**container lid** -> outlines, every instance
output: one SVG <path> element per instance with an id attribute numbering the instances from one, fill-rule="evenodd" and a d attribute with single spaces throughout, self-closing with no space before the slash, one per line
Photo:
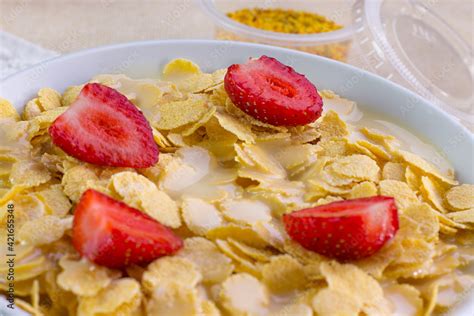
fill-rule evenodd
<path id="1" fill-rule="evenodd" d="M 401 83 L 460 119 L 468 126 L 474 124 L 473 72 L 472 57 L 472 49 L 443 19 L 431 11 L 429 7 L 416 0 L 368 0 L 357 2 L 354 6 L 354 22 L 356 30 L 356 40 L 362 50 L 361 57 L 371 70 L 387 78 Z"/>

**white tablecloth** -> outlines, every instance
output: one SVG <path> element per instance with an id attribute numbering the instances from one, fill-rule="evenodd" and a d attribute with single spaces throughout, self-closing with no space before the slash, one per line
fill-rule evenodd
<path id="1" fill-rule="evenodd" d="M 45 49 L 6 32 L 0 31 L 0 79 L 7 77 L 9 75 L 26 68 L 29 66 L 58 55 L 56 52 Z"/>

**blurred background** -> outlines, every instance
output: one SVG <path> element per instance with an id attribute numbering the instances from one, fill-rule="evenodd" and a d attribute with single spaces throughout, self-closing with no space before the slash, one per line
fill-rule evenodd
<path id="1" fill-rule="evenodd" d="M 191 0 L 34 0 L 0 0 L 0 28 L 4 31 L 9 32 L 51 50 L 65 53 L 91 47 L 115 43 L 141 40 L 191 38 L 205 38 L 210 39 L 214 37 L 214 23 L 200 7 L 198 1 Z M 421 1 L 446 20 L 472 47 L 473 41 L 473 0 L 439 0 L 437 1 Z M 336 9 L 346 6 L 349 11 L 354 1 L 330 0 L 312 0 L 299 2 L 317 12 L 317 5 L 322 3 L 326 6 L 330 5 Z M 218 3 L 250 3 L 246 0 L 222 0 Z M 265 6 L 272 1 L 256 1 Z M 298 1 L 286 0 L 279 3 L 289 3 Z"/>
<path id="2" fill-rule="evenodd" d="M 98 46 L 132 41 L 170 39 L 223 39 L 256 42 L 293 48 L 349 63 L 380 75 L 412 90 L 433 102 L 460 119 L 465 124 L 472 127 L 474 123 L 472 50 L 473 44 L 473 13 L 474 1 L 470 0 L 300 0 L 132 0 L 0 0 L 0 77 L 4 77 L 32 64 L 56 55 Z M 291 29 L 271 30 L 276 24 L 271 19 L 262 24 L 254 23 L 257 18 L 250 13 L 240 10 L 258 8 L 269 10 L 292 9 L 307 13 L 316 14 L 324 20 L 317 22 L 319 29 L 300 34 Z M 299 16 L 293 17 L 291 21 L 296 21 L 298 31 L 303 25 L 311 24 Z M 283 21 L 290 21 L 289 17 L 283 16 Z M 229 13 L 235 13 L 234 18 L 228 17 Z"/>

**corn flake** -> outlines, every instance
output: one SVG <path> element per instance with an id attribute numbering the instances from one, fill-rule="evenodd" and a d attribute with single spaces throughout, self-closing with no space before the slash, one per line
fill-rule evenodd
<path id="1" fill-rule="evenodd" d="M 258 200 L 242 199 L 233 200 L 231 199 L 227 199 L 220 203 L 221 207 L 224 217 L 229 220 L 238 224 L 244 224 L 251 225 L 257 222 L 267 222 L 272 219 L 271 214 L 271 209 L 264 203 Z"/>
<path id="2" fill-rule="evenodd" d="M 146 305 L 146 310 L 148 315 L 160 316 L 181 315 L 201 315 L 201 301 L 199 300 L 196 288 L 182 287 L 176 283 L 172 283 L 167 286 L 157 286 L 154 290 Z"/>
<path id="3" fill-rule="evenodd" d="M 386 269 L 397 257 L 401 255 L 401 251 L 400 246 L 395 242 L 393 242 L 383 247 L 377 252 L 371 256 L 357 261 L 357 267 L 378 280 L 382 280 L 384 277 L 383 275 Z"/>
<path id="4" fill-rule="evenodd" d="M 236 118 L 224 112 L 215 112 L 215 116 L 219 122 L 222 127 L 229 132 L 235 135 L 239 140 L 250 143 L 254 143 L 255 137 L 252 132 L 249 126 L 245 124 Z"/>
<path id="5" fill-rule="evenodd" d="M 160 177 L 160 184 L 165 190 L 177 192 L 182 190 L 196 183 L 209 173 L 211 158 L 208 151 L 200 147 L 195 146 L 193 147 L 187 147 L 179 149 L 176 153 L 175 157 L 180 159 L 171 159 L 164 167 L 164 169 Z"/>
<path id="6" fill-rule="evenodd" d="M 408 284 L 392 284 L 384 288 L 385 297 L 390 301 L 391 309 L 393 314 L 399 315 L 414 316 L 418 316 L 422 314 L 423 310 L 423 301 L 420 296 L 420 292 L 414 287 Z"/>
<path id="7" fill-rule="evenodd" d="M 58 107 L 45 111 L 31 119 L 29 122 L 28 129 L 27 128 L 28 138 L 32 144 L 34 142 L 36 137 L 42 137 L 40 136 L 48 137 L 47 130 L 49 127 L 56 119 L 58 117 L 65 112 L 66 108 L 62 107 Z"/>
<path id="8" fill-rule="evenodd" d="M 111 177 L 111 184 L 115 192 L 129 205 L 137 208 L 158 221 L 164 225 L 174 228 L 180 227 L 181 223 L 178 207 L 175 201 L 170 198 L 166 193 L 158 189 L 155 184 L 143 176 L 133 172 L 126 171 L 115 174 Z"/>
<path id="9" fill-rule="evenodd" d="M 23 260 L 15 260 L 15 281 L 23 281 L 38 277 L 46 271 L 51 267 L 50 263 L 40 251 L 36 250 L 36 251 L 30 253 L 32 257 L 23 258 Z M 7 264 L 2 264 L 0 267 L 0 273 L 3 275 L 7 275 L 7 271 L 9 271 L 9 268 Z M 18 251 L 19 246 L 16 246 L 15 250 Z"/>
<path id="10" fill-rule="evenodd" d="M 83 85 L 78 85 L 80 86 L 69 86 L 64 92 L 61 98 L 61 105 L 65 107 L 69 106 L 74 102 L 81 91 L 83 87 Z"/>
<path id="11" fill-rule="evenodd" d="M 145 290 L 146 290 L 150 293 L 157 287 L 166 287 L 172 284 L 176 284 L 182 288 L 184 287 L 193 288 L 202 280 L 202 276 L 197 267 L 192 261 L 182 257 L 172 257 L 166 256 L 157 259 L 148 265 L 147 269 L 144 273 L 142 279 L 142 284 Z"/>
<path id="12" fill-rule="evenodd" d="M 229 238 L 228 241 L 231 246 L 235 248 L 246 256 L 255 260 L 262 262 L 268 262 L 274 253 L 269 250 L 256 248 L 255 248 L 238 241 L 231 238 Z"/>
<path id="13" fill-rule="evenodd" d="M 376 186 L 375 184 L 371 182 L 366 181 L 355 185 L 351 190 L 348 195 L 349 198 L 352 199 L 360 198 L 369 197 L 377 195 L 378 191 Z"/>
<path id="14" fill-rule="evenodd" d="M 258 222 L 253 225 L 253 229 L 264 242 L 278 249 L 282 248 L 285 237 L 285 231 L 283 227 L 280 223 L 273 219 L 272 222 Z"/>
<path id="15" fill-rule="evenodd" d="M 137 96 L 135 101 L 137 106 L 141 108 L 144 114 L 148 119 L 152 119 L 154 113 L 153 109 L 162 99 L 164 95 L 164 91 L 156 85 L 152 83 L 143 83 L 137 86 L 138 91 L 137 92 Z"/>
<path id="16" fill-rule="evenodd" d="M 197 121 L 207 113 L 209 109 L 209 105 L 202 99 L 194 98 L 196 99 L 189 99 L 182 101 L 176 101 L 160 104 L 157 108 L 157 117 L 152 125 L 159 130 L 171 130 Z"/>
<path id="17" fill-rule="evenodd" d="M 231 246 L 231 244 L 225 240 L 217 239 L 216 243 L 219 249 L 228 257 L 232 259 L 235 264 L 235 268 L 236 272 L 243 272 L 251 274 L 257 278 L 261 278 L 260 263 L 256 262 L 251 258 L 240 251 L 235 247 Z"/>
<path id="18" fill-rule="evenodd" d="M 336 112 L 331 110 L 325 114 L 322 118 L 318 126 L 318 129 L 321 134 L 321 138 L 341 137 L 346 137 L 349 133 L 346 122 L 342 121 Z"/>
<path id="19" fill-rule="evenodd" d="M 379 133 L 377 130 L 364 127 L 360 129 L 360 132 L 366 137 L 370 140 L 371 140 L 378 143 L 382 143 L 389 142 L 395 140 L 395 137 L 392 136 Z"/>
<path id="20" fill-rule="evenodd" d="M 356 142 L 354 143 L 348 143 L 348 146 L 349 152 L 353 153 L 362 154 L 369 157 L 374 160 L 377 160 L 377 156 L 370 151 L 370 150 L 363 146 L 358 143 L 360 142 Z"/>
<path id="21" fill-rule="evenodd" d="M 334 138 L 329 138 L 320 140 L 316 145 L 318 149 L 317 153 L 322 156 L 333 157 L 346 155 L 348 152 L 350 147 L 347 138 L 332 137 Z"/>
<path id="22" fill-rule="evenodd" d="M 406 169 L 405 165 L 401 163 L 391 162 L 390 161 L 386 163 L 385 164 L 382 171 L 382 179 L 387 180 L 395 180 L 404 182 L 405 181 L 405 177 Z"/>
<path id="23" fill-rule="evenodd" d="M 80 165 L 71 168 L 66 171 L 62 179 L 62 184 L 64 192 L 72 201 L 78 201 L 83 192 L 87 190 L 88 187 L 87 182 L 90 181 L 95 181 L 99 180 L 99 179 L 95 171 L 91 168 L 84 165 Z"/>
<path id="24" fill-rule="evenodd" d="M 317 200 L 314 204 L 314 206 L 326 205 L 327 204 L 339 201 L 343 201 L 344 200 L 342 197 L 329 195 L 325 197 Z"/>
<path id="25" fill-rule="evenodd" d="M 203 300 L 201 303 L 201 311 L 203 316 L 221 316 L 221 313 L 217 306 L 210 300 Z"/>
<path id="26" fill-rule="evenodd" d="M 375 161 L 367 156 L 363 155 L 354 154 L 346 157 L 338 158 L 331 166 L 331 170 L 338 175 L 349 178 L 353 178 L 359 180 L 368 180 L 376 182 L 379 178 L 379 173 L 380 169 Z"/>
<path id="27" fill-rule="evenodd" d="M 19 185 L 27 187 L 34 187 L 47 182 L 52 178 L 49 172 L 41 163 L 29 160 L 22 160 L 13 164 L 10 175 L 10 180 L 11 184 L 15 185 Z"/>
<path id="28" fill-rule="evenodd" d="M 37 116 L 41 114 L 42 110 L 37 97 L 27 102 L 24 109 L 22 114 L 22 118 L 25 120 L 30 120 Z"/>
<path id="29" fill-rule="evenodd" d="M 57 184 L 58 185 L 50 185 L 47 189 L 36 192 L 35 196 L 43 202 L 46 208 L 48 214 L 57 216 L 62 217 L 69 213 L 72 205 L 66 195 L 63 193 L 61 185 Z"/>
<path id="30" fill-rule="evenodd" d="M 282 307 L 282 308 L 277 311 L 270 314 L 272 316 L 310 316 L 314 315 L 312 310 L 308 305 L 300 303 L 291 303 Z"/>
<path id="31" fill-rule="evenodd" d="M 25 222 L 33 220 L 38 219 L 45 215 L 45 208 L 43 203 L 33 195 L 27 195 L 19 194 L 14 197 L 12 201 L 15 207 L 15 224 L 17 228 L 20 228 Z"/>
<path id="32" fill-rule="evenodd" d="M 129 315 L 135 315 L 139 312 L 142 296 L 139 283 L 135 280 L 131 278 L 122 278 L 111 282 L 108 287 L 105 288 L 98 292 L 95 296 L 83 297 L 79 298 L 79 303 L 77 311 L 77 316 L 97 316 L 108 315 L 112 316 Z"/>
<path id="33" fill-rule="evenodd" d="M 220 252 L 214 243 L 204 238 L 198 237 L 191 238 L 184 239 L 184 247 L 176 255 L 187 259 L 195 264 L 202 276 L 202 281 L 206 283 L 218 283 L 224 281 L 232 272 L 234 268 L 231 260 Z"/>
<path id="34" fill-rule="evenodd" d="M 445 232 L 442 230 L 446 229 L 449 233 L 450 229 L 448 228 L 457 229 L 469 229 L 469 226 L 464 224 L 453 221 L 448 215 L 440 212 L 434 209 L 431 210 L 437 215 L 440 223 L 441 232 Z"/>
<path id="35" fill-rule="evenodd" d="M 445 190 L 437 183 L 430 178 L 431 177 L 423 176 L 421 178 L 422 187 L 421 185 L 421 191 L 425 199 L 429 201 L 436 209 L 444 213 L 447 212 L 443 205 L 443 197 L 445 194 Z"/>
<path id="36" fill-rule="evenodd" d="M 388 314 L 388 301 L 384 298 L 382 289 L 377 281 L 355 266 L 350 264 L 340 264 L 334 261 L 329 262 L 322 262 L 320 268 L 322 273 L 329 285 L 329 289 L 344 294 L 352 299 L 361 309 L 366 315 L 373 315 Z"/>
<path id="37" fill-rule="evenodd" d="M 65 290 L 70 291 L 79 296 L 94 296 L 101 290 L 109 286 L 113 280 L 118 279 L 121 275 L 120 271 L 111 270 L 107 268 L 93 264 L 85 259 L 75 260 L 66 256 L 65 256 L 60 259 L 59 264 L 63 270 L 57 277 L 57 282 L 60 287 Z"/>
<path id="38" fill-rule="evenodd" d="M 378 159 L 385 160 L 390 160 L 391 158 L 390 154 L 388 154 L 385 150 L 385 149 L 378 145 L 369 142 L 364 140 L 360 140 L 355 143 L 363 148 L 366 148 L 370 153 Z"/>
<path id="39" fill-rule="evenodd" d="M 34 219 L 27 222 L 20 228 L 19 233 L 18 239 L 27 244 L 35 245 L 35 246 L 48 244 L 60 239 L 64 235 L 65 231 L 72 228 L 72 216 L 67 218 L 62 219 L 53 215 L 49 215 Z"/>
<path id="40" fill-rule="evenodd" d="M 265 264 L 262 269 L 262 282 L 274 293 L 288 293 L 297 290 L 303 289 L 308 283 L 303 265 L 289 255 L 281 255 L 272 257 L 269 263 Z"/>
<path id="41" fill-rule="evenodd" d="M 250 163 L 250 166 L 255 167 L 260 171 L 271 175 L 278 178 L 282 178 L 285 177 L 286 173 L 282 166 L 270 155 L 265 151 L 259 147 L 255 145 L 245 143 L 240 145 L 242 151 L 246 154 L 248 158 L 245 162 Z M 238 146 L 236 144 L 236 152 Z"/>
<path id="42" fill-rule="evenodd" d="M 415 172 L 415 171 L 412 167 L 408 166 L 406 167 L 405 176 L 405 180 L 406 182 L 413 191 L 416 192 L 420 191 L 421 183 L 421 176 Z"/>
<path id="43" fill-rule="evenodd" d="M 347 315 L 359 315 L 362 307 L 360 302 L 355 299 L 352 295 L 348 295 L 343 292 L 336 291 L 329 288 L 327 288 L 318 292 L 314 297 L 312 303 L 313 310 L 320 316 Z"/>
<path id="44" fill-rule="evenodd" d="M 258 120 L 247 114 L 234 105 L 229 98 L 226 98 L 225 107 L 226 111 L 230 114 L 236 117 L 240 118 L 244 120 L 249 124 L 251 124 L 254 131 L 273 132 L 287 132 L 289 128 L 282 126 L 277 126 L 265 123 Z"/>
<path id="45" fill-rule="evenodd" d="M 155 141 L 160 148 L 167 148 L 172 147 L 172 144 L 168 138 L 166 137 L 156 129 L 157 128 L 152 127 L 152 132 L 154 141 Z"/>
<path id="46" fill-rule="evenodd" d="M 463 223 L 474 224 L 474 207 L 473 209 L 469 209 L 467 210 L 454 212 L 447 214 L 448 217 L 458 223 Z"/>
<path id="47" fill-rule="evenodd" d="M 275 158 L 284 168 L 288 170 L 297 167 L 310 160 L 314 152 L 314 146 L 310 144 L 289 145 L 287 144 L 277 144 L 277 145 L 273 154 Z"/>
<path id="48" fill-rule="evenodd" d="M 437 168 L 432 165 L 422 158 L 412 153 L 402 150 L 398 150 L 397 155 L 401 158 L 407 163 L 411 166 L 425 173 L 430 175 L 446 184 L 451 185 L 457 185 L 458 182 L 443 175 L 437 170 Z"/>
<path id="49" fill-rule="evenodd" d="M 437 240 L 440 227 L 438 217 L 431 207 L 427 203 L 421 204 L 411 204 L 409 207 L 405 208 L 402 214 L 400 214 L 400 229 L 398 234 L 408 237 L 416 237 L 430 241 Z"/>
<path id="50" fill-rule="evenodd" d="M 328 194 L 332 194 L 341 195 L 349 193 L 352 190 L 348 188 L 333 186 L 327 183 L 314 180 L 309 180 L 307 184 L 307 189 L 311 192 L 317 193 L 321 192 L 325 192 L 319 197 L 324 197 L 328 195 Z"/>
<path id="51" fill-rule="evenodd" d="M 183 219 L 189 229 L 194 233 L 198 235 L 204 235 L 209 230 L 221 226 L 223 222 L 222 216 L 215 206 L 200 199 L 192 198 L 187 198 L 183 200 L 182 207 L 182 213 Z"/>
<path id="52" fill-rule="evenodd" d="M 263 315 L 269 303 L 269 295 L 267 289 L 257 278 L 245 273 L 231 275 L 227 280 L 223 282 L 220 294 L 220 300 L 225 309 L 230 313 L 238 315 Z"/>
<path id="53" fill-rule="evenodd" d="M 201 73 L 199 66 L 189 60 L 182 58 L 178 58 L 172 60 L 165 65 L 162 74 L 166 78 L 175 77 L 179 77 L 197 74 Z"/>
<path id="54" fill-rule="evenodd" d="M 208 111 L 201 116 L 198 121 L 189 124 L 184 127 L 181 133 L 183 136 L 187 136 L 189 138 L 187 138 L 190 143 L 194 143 L 191 141 L 189 136 L 193 135 L 199 128 L 204 127 L 205 124 L 211 119 L 215 116 L 216 111 L 216 107 L 212 106 L 211 106 Z"/>
<path id="55" fill-rule="evenodd" d="M 232 238 L 255 247 L 261 248 L 266 246 L 266 242 L 251 228 L 237 225 L 233 224 L 227 224 L 229 225 L 217 227 L 210 230 L 206 233 L 206 237 L 210 239 L 221 239 Z"/>
<path id="56" fill-rule="evenodd" d="M 15 290 L 15 294 L 19 296 L 28 296 L 31 292 L 32 287 L 34 282 L 38 280 L 34 279 L 26 279 L 28 280 L 20 281 L 15 281 L 14 284 Z M 8 290 L 9 284 L 3 282 L 1 283 L 0 284 L 0 291 L 5 292 Z"/>
<path id="57" fill-rule="evenodd" d="M 17 121 L 21 118 L 20 117 L 18 113 L 11 103 L 7 100 L 0 97 L 0 119 L 3 119 L 8 118 Z"/>
<path id="58" fill-rule="evenodd" d="M 324 257 L 316 253 L 306 249 L 299 244 L 290 239 L 286 239 L 283 244 L 283 251 L 289 254 L 303 264 L 315 264 L 319 265 L 322 262 L 326 260 Z"/>
<path id="59" fill-rule="evenodd" d="M 49 88 L 43 88 L 39 90 L 38 95 L 38 101 L 41 107 L 42 111 L 47 111 L 61 106 L 61 96 L 58 92 L 53 89 Z"/>
<path id="60" fill-rule="evenodd" d="M 454 235 L 458 233 L 458 230 L 455 228 L 451 226 L 444 223 L 440 223 L 440 232 L 445 235 Z"/>
<path id="61" fill-rule="evenodd" d="M 406 208 L 411 204 L 420 202 L 419 201 L 415 193 L 410 188 L 406 183 L 400 181 L 394 180 L 383 180 L 379 182 L 381 196 L 382 195 L 394 197 L 397 205 L 402 210 Z"/>
<path id="62" fill-rule="evenodd" d="M 446 202 L 452 209 L 457 210 L 471 209 L 474 208 L 474 185 L 468 184 L 462 184 L 464 185 L 457 186 L 450 189 L 446 194 Z"/>
<path id="63" fill-rule="evenodd" d="M 389 265 L 384 273 L 384 275 L 390 278 L 411 278 L 424 277 L 420 272 L 433 264 L 432 258 L 434 254 L 434 246 L 433 244 L 422 239 L 406 238 L 399 241 L 400 251 L 400 256 Z"/>

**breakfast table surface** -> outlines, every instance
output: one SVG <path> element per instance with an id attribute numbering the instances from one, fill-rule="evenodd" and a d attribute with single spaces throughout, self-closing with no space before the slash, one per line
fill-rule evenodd
<path id="1" fill-rule="evenodd" d="M 116 43 L 143 40 L 170 39 L 188 39 L 192 38 L 209 39 L 214 38 L 214 22 L 201 10 L 197 0 L 37 0 L 0 0 L 0 30 L 8 32 L 51 50 L 61 53 L 66 53 L 92 47 Z M 473 0 L 421 0 L 442 17 L 472 46 L 473 42 Z M 314 5 L 314 1 L 307 1 L 308 5 Z M 329 1 L 343 1 L 341 0 L 325 0 Z"/>

